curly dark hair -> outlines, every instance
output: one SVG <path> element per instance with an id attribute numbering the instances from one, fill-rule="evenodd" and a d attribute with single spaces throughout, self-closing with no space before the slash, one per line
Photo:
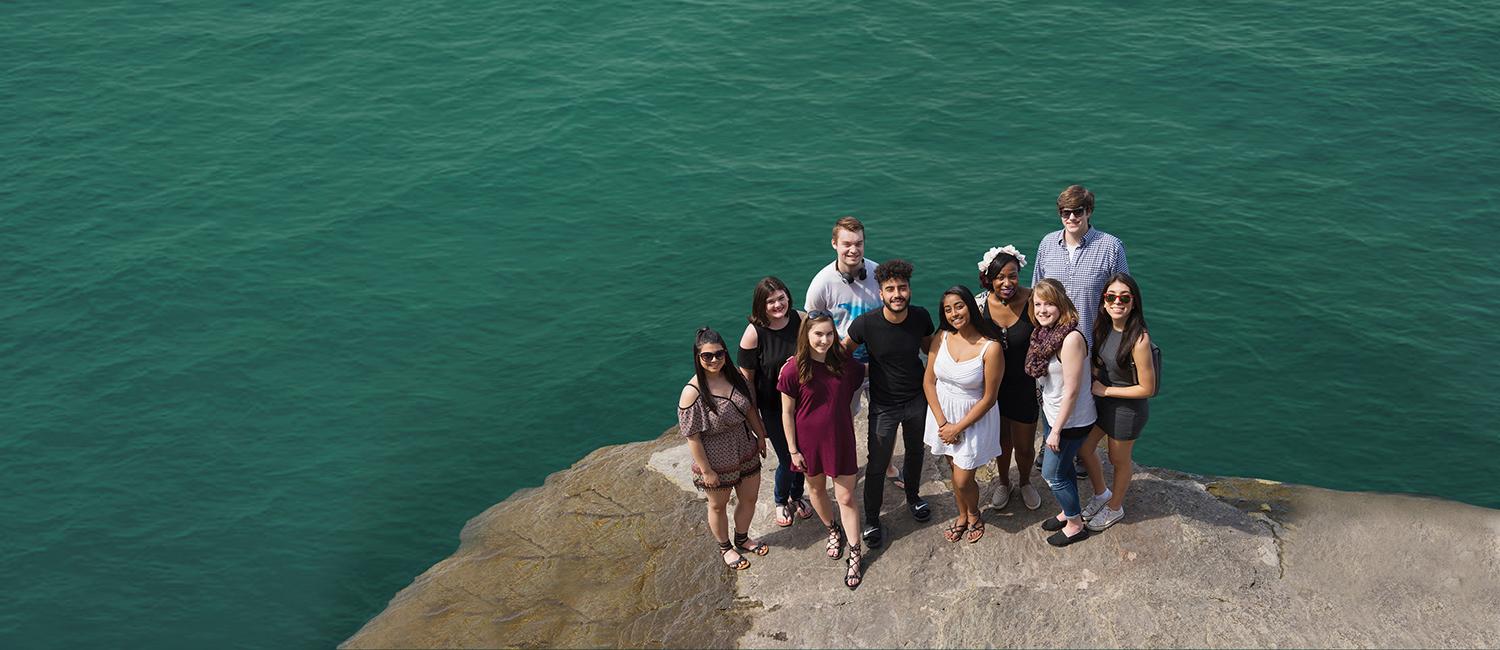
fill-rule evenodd
<path id="1" fill-rule="evenodd" d="M 878 284 L 882 284 L 888 280 L 893 279 L 900 279 L 909 283 L 913 272 L 913 266 L 908 262 L 901 259 L 891 259 L 877 266 L 875 273 L 875 278 Z"/>

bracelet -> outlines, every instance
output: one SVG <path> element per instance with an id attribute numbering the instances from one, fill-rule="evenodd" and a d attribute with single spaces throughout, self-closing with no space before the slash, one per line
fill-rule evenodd
<path id="1" fill-rule="evenodd" d="M 800 450 L 791 450 L 787 453 L 789 453 L 789 455 L 794 454 L 799 454 L 800 452 Z"/>

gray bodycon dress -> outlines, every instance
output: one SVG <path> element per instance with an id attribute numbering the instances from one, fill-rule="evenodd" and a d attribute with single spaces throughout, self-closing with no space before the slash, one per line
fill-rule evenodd
<path id="1" fill-rule="evenodd" d="M 1125 441 L 1138 439 L 1148 417 L 1148 399 L 1136 399 L 1097 397 L 1096 404 L 1098 415 L 1098 426 L 1112 439 Z M 1138 383 L 1133 363 L 1123 368 L 1117 363 L 1117 354 L 1123 342 L 1124 334 L 1109 328 L 1103 341 L 1099 343 L 1098 356 L 1103 365 L 1098 374 L 1101 382 L 1110 387 L 1128 387 Z"/>

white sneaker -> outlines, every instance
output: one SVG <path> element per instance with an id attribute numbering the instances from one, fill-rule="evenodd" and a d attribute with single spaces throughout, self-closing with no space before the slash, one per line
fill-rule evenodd
<path id="1" fill-rule="evenodd" d="M 992 494 L 991 501 L 992 506 L 996 509 L 1002 509 L 1008 504 L 1012 490 L 1009 486 L 1003 485 L 999 485 Z"/>
<path id="2" fill-rule="evenodd" d="M 1092 497 L 1089 502 L 1082 510 L 1082 519 L 1087 521 L 1094 517 L 1104 508 L 1106 503 L 1112 496 L 1111 490 L 1106 490 L 1106 492 Z"/>
<path id="3" fill-rule="evenodd" d="M 1035 488 L 1029 483 L 1020 488 L 1024 504 L 1028 510 L 1035 510 L 1039 508 L 1041 504 L 1041 499 L 1039 494 Z"/>
<path id="4" fill-rule="evenodd" d="M 1091 531 L 1096 532 L 1105 530 L 1122 519 L 1125 513 L 1123 507 L 1117 510 L 1105 507 L 1086 523 L 1086 528 Z"/>

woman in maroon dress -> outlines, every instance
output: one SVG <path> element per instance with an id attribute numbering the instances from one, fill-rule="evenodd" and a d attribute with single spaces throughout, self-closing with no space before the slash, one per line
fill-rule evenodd
<path id="1" fill-rule="evenodd" d="M 726 565 L 738 571 L 751 566 L 746 554 L 766 555 L 769 549 L 763 542 L 750 538 L 748 532 L 754 512 L 760 481 L 761 460 L 766 454 L 765 432 L 744 377 L 727 363 L 727 350 L 721 335 L 707 327 L 698 330 L 694 346 L 695 375 L 680 394 L 678 412 L 680 433 L 687 438 L 693 460 L 694 484 L 707 493 L 708 523 Z M 730 542 L 726 517 L 731 488 L 738 497 L 734 513 L 735 541 Z"/>
<path id="2" fill-rule="evenodd" d="M 860 516 L 854 496 L 858 467 L 851 404 L 864 380 L 864 368 L 862 364 L 845 359 L 830 311 L 814 310 L 803 321 L 799 332 L 796 354 L 781 369 L 777 387 L 782 394 L 783 425 L 791 455 L 793 470 L 806 473 L 806 487 L 818 516 L 828 530 L 827 556 L 833 560 L 840 560 L 848 537 L 845 531 L 860 531 Z M 858 587 L 862 579 L 862 550 L 857 537 L 848 546 L 849 557 L 844 583 L 851 590 Z M 827 495 L 827 477 L 832 477 L 841 527 Z"/>

